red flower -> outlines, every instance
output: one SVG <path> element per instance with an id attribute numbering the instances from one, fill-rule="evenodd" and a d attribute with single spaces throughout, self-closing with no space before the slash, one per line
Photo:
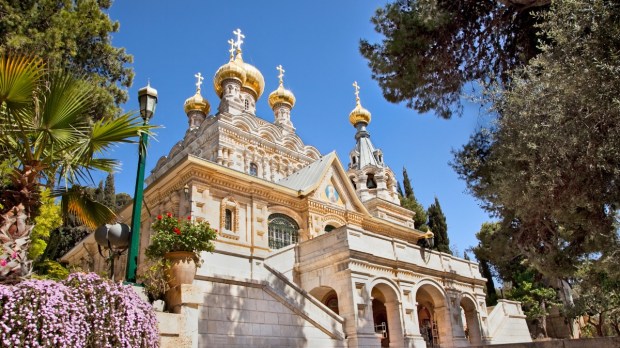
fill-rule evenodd
<path id="1" fill-rule="evenodd" d="M 187 220 L 191 220 L 191 216 L 187 216 Z"/>
<path id="2" fill-rule="evenodd" d="M 158 220 L 161 220 L 163 217 L 160 213 L 157 217 Z"/>
<path id="3" fill-rule="evenodd" d="M 180 229 L 176 227 L 173 229 L 174 233 L 176 233 L 178 235 L 182 234 L 181 233 Z"/>
<path id="4" fill-rule="evenodd" d="M 170 212 L 169 211 L 166 215 L 169 217 L 172 217 L 172 213 Z"/>

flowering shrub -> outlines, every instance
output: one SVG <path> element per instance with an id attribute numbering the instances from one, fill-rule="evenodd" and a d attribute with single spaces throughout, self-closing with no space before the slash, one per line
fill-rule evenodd
<path id="1" fill-rule="evenodd" d="M 75 273 L 62 283 L 48 280 L 33 280 L 22 282 L 14 286 L 0 285 L 0 346 L 8 347 L 159 347 L 159 340 L 156 317 L 150 305 L 141 300 L 130 287 L 102 279 L 95 274 Z"/>
<path id="2" fill-rule="evenodd" d="M 152 228 L 155 232 L 152 239 L 152 243 L 146 250 L 146 255 L 152 259 L 163 257 L 166 253 L 176 251 L 184 251 L 193 252 L 198 255 L 203 251 L 214 251 L 214 245 L 212 241 L 217 237 L 216 231 L 210 227 L 209 223 L 204 221 L 195 221 L 188 217 L 184 219 L 173 217 L 172 213 L 168 213 L 164 216 L 158 214 L 157 219 L 153 224 Z"/>

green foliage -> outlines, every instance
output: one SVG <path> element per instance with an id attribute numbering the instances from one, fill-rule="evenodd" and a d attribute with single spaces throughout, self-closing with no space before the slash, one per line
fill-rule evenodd
<path id="1" fill-rule="evenodd" d="M 51 231 L 62 225 L 61 211 L 60 206 L 56 204 L 49 189 L 45 188 L 41 191 L 40 198 L 41 204 L 39 208 L 39 213 L 34 221 L 35 225 L 31 233 L 31 245 L 28 254 L 29 259 L 35 260 L 42 255 L 47 245 Z"/>
<path id="2" fill-rule="evenodd" d="M 106 205 L 106 206 L 114 211 L 116 210 L 116 199 L 114 173 L 109 173 L 106 178 L 103 195 L 104 195 L 104 199 L 102 203 Z"/>
<path id="3" fill-rule="evenodd" d="M 582 319 L 591 330 L 589 330 L 591 336 L 597 336 L 620 335 L 620 280 L 613 278 L 605 269 L 598 269 L 594 263 L 590 262 L 585 262 L 579 269 L 576 275 L 577 285 L 575 288 L 576 297 L 575 295 L 574 305 L 567 308 L 566 313 L 568 317 L 573 318 L 581 317 Z"/>
<path id="4" fill-rule="evenodd" d="M 197 221 L 193 220 L 189 217 L 183 219 L 173 217 L 171 213 L 168 213 L 164 216 L 158 215 L 156 221 L 152 224 L 152 228 L 155 233 L 152 237 L 151 243 L 146 250 L 146 256 L 152 259 L 162 258 L 166 253 L 176 251 L 186 251 L 195 253 L 197 256 L 203 251 L 213 252 L 215 246 L 212 241 L 217 237 L 216 231 L 210 227 L 209 223 L 205 221 Z"/>
<path id="5" fill-rule="evenodd" d="M 45 252 L 41 259 L 58 260 L 78 243 L 91 233 L 93 231 L 85 226 L 69 227 L 71 226 L 64 226 L 52 231 Z"/>
<path id="6" fill-rule="evenodd" d="M 142 284 L 150 302 L 157 300 L 164 300 L 165 294 L 170 288 L 169 285 L 170 281 L 168 272 L 167 271 L 170 267 L 170 261 L 162 258 L 156 259 L 149 259 L 144 266 L 141 265 L 144 270 L 138 273 L 137 279 L 138 283 Z"/>
<path id="7" fill-rule="evenodd" d="M 69 271 L 59 263 L 55 261 L 51 260 L 44 260 L 44 261 L 36 263 L 34 268 L 36 275 L 32 278 L 39 279 L 46 279 L 57 280 L 57 281 L 66 279 L 69 275 Z"/>
<path id="8" fill-rule="evenodd" d="M 377 32 L 385 37 L 381 42 L 372 44 L 365 40 L 360 43 L 361 54 L 368 60 L 373 78 L 377 80 L 387 100 L 395 103 L 406 102 L 407 106 L 423 113 L 434 109 L 439 117 L 450 118 L 455 112 L 459 114 L 463 111 L 460 101 L 465 86 L 470 82 L 480 80 L 487 82 L 496 80 L 507 81 L 511 70 L 525 63 L 538 52 L 536 45 L 538 30 L 533 12 L 547 10 L 550 0 L 528 1 L 525 5 L 519 1 L 491 0 L 467 0 L 453 1 L 431 0 L 396 0 L 378 9 L 371 20 Z"/>
<path id="9" fill-rule="evenodd" d="M 485 286 L 486 286 L 486 306 L 495 306 L 497 303 L 498 297 L 492 272 L 488 260 L 481 259 L 479 260 L 481 275 L 487 279 Z"/>
<path id="10" fill-rule="evenodd" d="M 501 227 L 530 264 L 546 276 L 564 278 L 572 276 L 582 260 L 595 253 L 601 253 L 601 260 L 609 260 L 609 256 L 618 255 L 617 210 L 620 199 L 620 94 L 620 12 L 618 3 L 600 0 L 562 0 L 553 2 L 549 11 L 539 18 L 541 22 L 539 29 L 547 41 L 540 44 L 541 53 L 526 66 L 513 72 L 509 88 L 488 89 L 488 99 L 498 116 L 492 127 L 478 131 L 455 156 L 454 168 L 466 182 L 471 193 L 482 201 L 486 209 L 502 220 Z"/>
<path id="11" fill-rule="evenodd" d="M 13 158 L 12 190 L 1 193 L 0 202 L 7 208 L 23 204 L 28 214 L 33 215 L 38 205 L 38 188 L 41 184 L 52 189 L 59 183 L 71 185 L 88 176 L 92 170 L 112 171 L 117 165 L 117 161 L 100 157 L 110 148 L 120 143 L 135 142 L 140 132 L 148 132 L 151 127 L 142 125 L 142 119 L 126 114 L 113 119 L 103 119 L 93 123 L 89 113 L 93 107 L 92 89 L 88 84 L 67 73 L 47 70 L 40 59 L 0 56 L 0 135 L 0 158 Z M 90 212 L 79 207 L 80 201 L 75 200 L 77 191 L 63 190 L 62 194 L 67 208 L 88 223 L 94 226 L 102 222 L 77 213 Z M 114 214 L 108 210 L 107 222 Z"/>
<path id="12" fill-rule="evenodd" d="M 405 168 L 403 168 L 403 183 L 405 192 L 405 196 L 401 196 L 400 199 L 401 206 L 415 213 L 414 218 L 414 224 L 417 229 L 424 232 L 428 231 L 428 227 L 426 224 L 427 220 L 427 216 L 426 211 L 420 203 L 416 199 L 407 173 Z"/>
<path id="13" fill-rule="evenodd" d="M 450 244 L 447 231 L 448 229 L 446 218 L 442 211 L 437 197 L 435 197 L 434 203 L 429 206 L 428 211 L 428 226 L 430 230 L 434 233 L 434 244 L 433 249 L 443 252 L 451 254 Z"/>
<path id="14" fill-rule="evenodd" d="M 111 45 L 111 33 L 118 32 L 120 26 L 118 22 L 112 22 L 106 12 L 111 6 L 111 0 L 0 0 L 0 55 L 16 52 L 28 55 L 36 55 L 44 59 L 51 69 L 66 69 L 88 81 L 94 101 L 89 113 L 95 119 L 117 115 L 120 110 L 117 106 L 127 101 L 127 88 L 131 86 L 133 75 L 133 70 L 125 65 L 133 62 L 132 56 L 127 54 L 124 48 L 116 48 Z"/>
<path id="15" fill-rule="evenodd" d="M 540 320 L 549 315 L 549 309 L 553 306 L 560 306 L 560 302 L 557 296 L 557 291 L 540 283 L 535 281 L 534 276 L 535 272 L 529 271 L 520 274 L 517 278 L 517 282 L 513 283 L 513 287 L 506 292 L 506 298 L 521 302 L 525 313 L 529 319 L 536 319 Z"/>
<path id="16" fill-rule="evenodd" d="M 133 201 L 132 197 L 129 194 L 125 193 L 118 193 L 120 194 L 116 194 L 116 211 L 118 211 L 122 208 Z"/>

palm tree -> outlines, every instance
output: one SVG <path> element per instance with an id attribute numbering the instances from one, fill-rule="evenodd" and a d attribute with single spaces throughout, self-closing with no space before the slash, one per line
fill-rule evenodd
<path id="1" fill-rule="evenodd" d="M 30 57 L 7 57 L 0 57 L 0 158 L 5 159 L 12 170 L 10 174 L 10 184 L 0 192 L 0 242 L 4 248 L 0 252 L 0 282 L 11 282 L 29 274 L 31 268 L 26 256 L 32 224 L 39 205 L 39 193 L 42 186 L 54 189 L 56 194 L 62 196 L 63 212 L 73 214 L 86 225 L 93 226 L 112 220 L 115 214 L 102 204 L 91 201 L 76 188 L 69 187 L 89 177 L 93 170 L 112 172 L 118 165 L 116 160 L 100 157 L 111 147 L 120 143 L 136 143 L 140 132 L 148 132 L 152 127 L 143 125 L 141 118 L 126 114 L 113 119 L 103 119 L 95 122 L 88 116 L 93 104 L 93 91 L 89 84 L 65 72 L 47 71 L 42 60 Z"/>

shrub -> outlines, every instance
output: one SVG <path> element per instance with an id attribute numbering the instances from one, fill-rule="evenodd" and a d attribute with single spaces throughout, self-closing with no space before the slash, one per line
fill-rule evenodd
<path id="1" fill-rule="evenodd" d="M 48 280 L 30 280 L 11 286 L 0 285 L 0 346 L 17 347 L 145 347 L 159 347 L 159 340 L 156 317 L 150 305 L 146 303 L 128 286 L 102 279 L 94 273 L 74 273 L 67 280 L 60 282 Z"/>

